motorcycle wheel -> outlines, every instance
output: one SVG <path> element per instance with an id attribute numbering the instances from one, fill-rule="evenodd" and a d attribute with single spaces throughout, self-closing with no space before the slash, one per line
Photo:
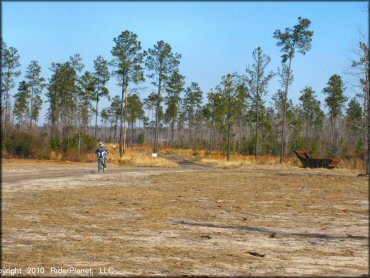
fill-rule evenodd
<path id="1" fill-rule="evenodd" d="M 99 160 L 98 163 L 98 171 L 99 173 L 103 171 L 104 171 L 104 166 L 101 160 Z"/>

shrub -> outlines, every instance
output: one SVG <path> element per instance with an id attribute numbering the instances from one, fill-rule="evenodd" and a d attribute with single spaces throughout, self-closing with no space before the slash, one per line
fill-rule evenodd
<path id="1" fill-rule="evenodd" d="M 142 134 L 139 134 L 138 139 L 138 144 L 144 144 L 145 138 L 145 137 L 144 133 L 140 133 Z"/>
<path id="2" fill-rule="evenodd" d="M 50 141 L 50 145 L 51 149 L 55 152 L 58 151 L 58 150 L 60 146 L 60 142 L 59 138 L 51 138 Z"/>
<path id="3" fill-rule="evenodd" d="M 49 153 L 48 153 L 43 150 L 42 150 L 38 156 L 38 159 L 43 160 L 49 160 L 51 158 Z"/>
<path id="4" fill-rule="evenodd" d="M 360 138 L 357 143 L 356 145 L 356 149 L 355 150 L 356 154 L 360 154 L 362 155 L 364 151 L 365 147 L 364 142 L 362 138 Z"/>
<path id="5" fill-rule="evenodd" d="M 5 141 L 5 148 L 8 154 L 23 158 L 30 158 L 34 157 L 34 148 L 38 146 L 39 144 L 37 138 L 26 132 L 18 131 L 12 131 L 7 137 Z"/>
<path id="6" fill-rule="evenodd" d="M 320 142 L 319 144 L 318 140 L 313 140 L 311 144 L 311 154 L 314 156 L 319 156 L 320 154 Z"/>
<path id="7" fill-rule="evenodd" d="M 87 150 L 89 152 L 93 151 L 96 146 L 97 142 L 95 138 L 92 136 L 86 133 L 81 133 L 81 148 L 83 148 Z"/>

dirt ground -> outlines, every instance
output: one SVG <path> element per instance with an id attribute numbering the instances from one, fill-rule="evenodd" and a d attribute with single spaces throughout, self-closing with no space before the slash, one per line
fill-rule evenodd
<path id="1" fill-rule="evenodd" d="M 94 275 L 162 275 L 166 276 L 183 275 L 208 275 L 212 276 L 261 275 L 267 276 L 320 275 L 331 276 L 368 275 L 369 246 L 368 212 L 368 181 L 366 177 L 359 177 L 357 172 L 341 169 L 328 170 L 324 169 L 316 170 L 282 166 L 262 166 L 230 170 L 224 170 L 208 167 L 177 159 L 180 167 L 172 169 L 152 168 L 126 168 L 110 165 L 106 174 L 98 174 L 94 163 L 60 163 L 29 161 L 3 160 L 2 209 L 2 269 L 22 268 L 22 275 L 29 275 L 27 267 L 43 267 L 47 276 L 51 275 L 51 268 L 92 269 Z M 70 276 L 74 273 L 63 274 Z"/>

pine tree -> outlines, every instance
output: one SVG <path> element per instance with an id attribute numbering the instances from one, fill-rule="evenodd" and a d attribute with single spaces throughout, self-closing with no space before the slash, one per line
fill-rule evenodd
<path id="1" fill-rule="evenodd" d="M 169 120 L 171 128 L 171 143 L 174 144 L 174 129 L 175 125 L 179 112 L 181 99 L 180 95 L 184 89 L 184 83 L 185 85 L 184 76 L 177 71 L 175 71 L 171 76 L 167 84 L 166 89 L 167 96 L 165 98 L 165 103 L 167 107 L 165 114 L 165 117 Z"/>
<path id="2" fill-rule="evenodd" d="M 23 126 L 23 121 L 25 117 L 29 114 L 28 107 L 31 96 L 31 86 L 25 81 L 23 81 L 19 83 L 18 91 L 14 96 L 15 101 L 14 106 L 14 114 L 16 117 L 18 121 L 20 128 Z"/>
<path id="3" fill-rule="evenodd" d="M 279 48 L 280 46 L 283 53 L 282 58 L 282 63 L 284 64 L 288 63 L 288 66 L 286 67 L 285 90 L 283 116 L 283 120 L 281 142 L 281 147 L 280 164 L 285 160 L 286 152 L 286 147 L 285 130 L 286 126 L 285 121 L 287 104 L 288 94 L 288 89 L 291 82 L 292 67 L 292 60 L 294 57 L 296 51 L 304 55 L 311 49 L 311 45 L 313 33 L 314 32 L 309 30 L 311 22 L 309 19 L 298 17 L 298 24 L 293 27 L 293 29 L 289 28 L 286 28 L 284 33 L 277 29 L 274 33 L 274 38 L 278 40 L 277 45 Z"/>
<path id="4" fill-rule="evenodd" d="M 370 59 L 370 53 L 368 43 L 364 37 L 359 43 L 358 47 L 355 51 L 356 58 L 352 62 L 351 67 L 353 71 L 352 74 L 358 79 L 360 87 L 362 91 L 359 95 L 363 100 L 363 136 L 366 143 L 366 148 L 364 148 L 364 154 L 366 169 L 366 174 L 369 175 L 370 171 L 370 99 L 369 95 L 370 85 L 370 77 L 369 79 L 370 71 L 369 63 Z"/>
<path id="5" fill-rule="evenodd" d="M 51 69 L 52 73 L 48 87 L 48 91 L 46 95 L 49 103 L 48 113 L 47 116 L 50 122 L 52 129 L 52 135 L 53 137 L 57 127 L 62 129 L 63 138 L 69 140 L 71 132 L 75 127 L 78 119 L 77 107 L 79 87 L 78 84 L 79 78 L 78 73 L 82 70 L 84 66 L 81 62 L 80 54 L 76 54 L 70 57 L 70 60 L 64 63 L 52 63 Z"/>
<path id="6" fill-rule="evenodd" d="M 189 134 L 189 141 L 193 146 L 194 138 L 194 127 L 197 123 L 200 115 L 201 113 L 203 93 L 199 86 L 199 84 L 195 82 L 192 82 L 190 86 L 186 88 L 185 93 L 185 95 L 183 99 L 183 109 L 185 113 L 186 111 L 186 118 L 188 122 Z"/>
<path id="7" fill-rule="evenodd" d="M 272 71 L 266 75 L 265 72 L 266 68 L 272 59 L 268 55 L 264 54 L 262 48 L 258 46 L 253 52 L 253 62 L 252 66 L 247 67 L 246 72 L 247 86 L 251 99 L 251 104 L 254 108 L 255 118 L 254 116 L 255 128 L 255 157 L 257 161 L 258 159 L 259 148 L 258 143 L 259 137 L 258 133 L 259 125 L 259 114 L 260 106 L 263 105 L 263 101 L 262 97 L 266 95 L 269 81 L 273 78 L 274 75 Z"/>
<path id="8" fill-rule="evenodd" d="M 105 60 L 102 56 L 98 56 L 96 60 L 94 62 L 94 68 L 95 72 L 93 73 L 94 81 L 95 84 L 93 94 L 94 92 L 94 97 L 93 97 L 96 103 L 95 112 L 95 125 L 94 136 L 96 139 L 97 133 L 97 118 L 99 113 L 98 106 L 99 102 L 102 97 L 107 97 L 109 100 L 109 91 L 106 87 L 106 83 L 107 83 L 110 77 L 110 75 L 108 67 L 108 61 Z"/>
<path id="9" fill-rule="evenodd" d="M 155 133 L 153 149 L 153 153 L 157 153 L 158 149 L 159 123 L 160 111 L 162 96 L 163 84 L 165 84 L 173 73 L 178 70 L 178 66 L 180 62 L 181 55 L 172 52 L 171 46 L 163 41 L 158 41 L 152 48 L 148 50 L 149 55 L 147 57 L 145 64 L 147 68 L 151 73 L 148 77 L 153 79 L 153 85 L 157 86 L 157 95 L 156 116 Z"/>
<path id="10" fill-rule="evenodd" d="M 128 97 L 128 104 L 129 102 L 127 113 L 127 120 L 129 124 L 130 126 L 131 124 L 131 148 L 133 148 L 134 134 L 134 132 L 135 124 L 138 119 L 142 119 L 144 116 L 143 104 L 140 99 L 140 98 L 137 94 L 133 94 Z"/>
<path id="11" fill-rule="evenodd" d="M 242 77 L 235 73 L 233 74 L 228 74 L 222 77 L 221 83 L 216 87 L 216 91 L 220 94 L 220 104 L 219 108 L 223 110 L 219 110 L 222 114 L 223 124 L 226 129 L 227 145 L 227 161 L 230 161 L 231 149 L 231 141 L 230 143 L 232 129 L 237 119 L 240 114 L 241 103 L 245 103 L 246 93 L 246 88 L 243 82 Z"/>
<path id="12" fill-rule="evenodd" d="M 301 103 L 301 111 L 302 111 L 301 115 L 304 125 L 305 137 L 317 137 L 321 132 L 323 121 L 325 117 L 324 113 L 321 109 L 321 104 L 316 98 L 315 91 L 310 87 L 305 87 L 301 92 L 299 99 Z"/>
<path id="13" fill-rule="evenodd" d="M 37 125 L 37 123 L 39 119 L 40 112 L 42 107 L 43 101 L 40 95 L 35 95 L 37 96 L 34 96 L 32 108 L 31 113 L 31 118 Z"/>
<path id="14" fill-rule="evenodd" d="M 3 137 L 4 138 L 6 137 L 7 129 L 9 122 L 11 111 L 11 107 L 10 94 L 11 90 L 15 87 L 15 78 L 20 76 L 21 72 L 19 69 L 21 65 L 19 61 L 20 59 L 17 49 L 11 47 L 7 47 L 6 43 L 1 39 L 1 95 L 3 99 L 2 102 L 2 122 L 1 120 Z"/>
<path id="15" fill-rule="evenodd" d="M 356 99 L 357 98 L 353 98 L 348 102 L 348 107 L 346 111 L 346 119 L 347 125 L 353 133 L 353 135 L 357 135 L 360 134 L 363 128 L 362 124 L 363 120 L 363 117 L 361 105 Z"/>
<path id="16" fill-rule="evenodd" d="M 78 97 L 77 97 L 79 117 L 79 121 L 82 125 L 85 132 L 86 132 L 89 123 L 91 118 L 92 105 L 92 101 L 97 99 L 95 93 L 96 91 L 97 81 L 94 75 L 89 71 L 85 71 L 85 72 L 78 81 L 79 86 Z"/>
<path id="17" fill-rule="evenodd" d="M 120 159 L 123 155 L 125 146 L 125 136 L 126 126 L 124 131 L 123 126 L 126 119 L 127 107 L 128 87 L 131 82 L 136 84 L 140 82 L 144 81 L 144 72 L 143 65 L 146 52 L 142 50 L 141 44 L 138 40 L 136 34 L 126 30 L 120 34 L 117 38 L 114 38 L 114 45 L 111 52 L 115 59 L 113 64 L 116 69 L 114 72 L 118 79 L 122 88 L 121 105 L 120 130 Z"/>
<path id="18" fill-rule="evenodd" d="M 337 154 L 338 147 L 336 127 L 337 117 L 342 114 L 342 110 L 344 105 L 348 98 L 344 94 L 345 88 L 340 75 L 334 74 L 330 78 L 327 84 L 328 86 L 323 89 L 323 93 L 327 95 L 325 99 L 325 103 L 329 110 L 330 122 L 331 129 L 330 134 L 332 149 L 331 151 L 334 155 Z"/>
<path id="19" fill-rule="evenodd" d="M 40 105 L 41 94 L 43 89 L 46 87 L 45 80 L 41 75 L 41 67 L 38 63 L 38 62 L 33 60 L 30 64 L 27 69 L 26 76 L 27 81 L 28 79 L 28 84 L 30 84 L 30 88 L 31 92 L 30 100 L 29 115 L 30 127 L 32 127 L 32 120 L 35 119 L 31 116 L 33 115 L 32 110 L 34 112 L 41 108 L 38 108 L 34 109 L 34 107 L 33 106 L 37 98 L 38 105 Z"/>
<path id="20" fill-rule="evenodd" d="M 117 134 L 118 120 L 121 114 L 121 109 L 122 101 L 120 97 L 119 96 L 115 96 L 112 100 L 111 104 L 109 108 L 109 114 L 111 118 L 112 123 L 114 123 L 114 142 L 118 143 L 117 142 Z"/>

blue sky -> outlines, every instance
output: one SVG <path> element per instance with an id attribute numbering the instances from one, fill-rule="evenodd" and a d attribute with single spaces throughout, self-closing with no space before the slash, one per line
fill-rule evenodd
<path id="1" fill-rule="evenodd" d="M 220 82 L 222 76 L 228 73 L 236 72 L 243 74 L 247 65 L 252 63 L 252 52 L 259 45 L 272 60 L 268 69 L 275 71 L 281 64 L 280 51 L 273 36 L 274 30 L 296 25 L 298 16 L 309 18 L 314 35 L 311 50 L 305 55 L 297 55 L 293 61 L 294 82 L 290 90 L 289 97 L 298 104 L 299 92 L 307 85 L 311 85 L 322 102 L 324 98 L 321 92 L 332 74 L 341 74 L 347 86 L 346 93 L 348 97 L 354 96 L 353 81 L 345 72 L 349 66 L 352 55 L 350 51 L 360 38 L 359 31 L 368 36 L 368 16 L 363 2 L 134 2 L 2 2 L 2 34 L 7 45 L 17 48 L 20 54 L 23 74 L 31 60 L 38 60 L 43 69 L 43 73 L 46 78 L 50 77 L 49 68 L 52 62 L 64 62 L 75 53 L 80 53 L 86 66 L 85 70 L 92 70 L 93 61 L 99 54 L 109 60 L 113 58 L 110 52 L 113 46 L 113 38 L 118 36 L 123 30 L 129 30 L 137 34 L 144 49 L 151 48 L 158 40 L 163 40 L 171 45 L 174 51 L 182 55 L 180 69 L 186 78 L 186 85 L 197 81 L 205 94 Z M 265 98 L 266 104 L 270 104 L 270 97 L 280 87 L 277 76 L 270 82 L 269 93 Z M 113 77 L 109 82 L 109 88 L 112 96 L 120 94 L 120 88 L 116 85 L 117 81 Z M 140 97 L 146 97 L 153 89 L 148 78 L 146 82 L 139 87 L 145 87 L 140 93 Z M 103 101 L 101 108 L 109 105 L 108 101 Z M 43 109 L 42 117 L 44 117 L 47 105 Z M 22 81 L 23 75 L 16 81 Z"/>

